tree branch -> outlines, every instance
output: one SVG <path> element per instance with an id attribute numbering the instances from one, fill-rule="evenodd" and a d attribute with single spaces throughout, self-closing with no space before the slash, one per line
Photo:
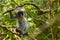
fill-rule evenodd
<path id="1" fill-rule="evenodd" d="M 22 7 L 26 5 L 31 5 L 35 7 L 37 9 L 38 13 L 38 14 L 42 15 L 43 14 L 51 12 L 50 11 L 50 9 L 46 9 L 46 10 L 40 8 L 37 4 L 29 2 L 30 3 L 24 3 L 19 5 L 15 8 L 8 10 L 1 15 L 3 15 L 7 13 L 7 12 L 14 11 L 17 7 L 22 6 Z"/>
<path id="2" fill-rule="evenodd" d="M 21 35 L 21 31 L 15 27 L 14 26 L 12 27 L 5 27 L 4 25 L 0 25 L 0 29 L 1 28 L 7 31 L 8 32 L 9 32 L 18 36 L 21 37 L 25 35 L 29 37 L 31 40 L 36 40 L 33 38 L 28 34 Z M 6 28 L 16 28 L 17 32 L 17 33 L 14 33 Z M 18 35 L 18 31 L 19 33 Z"/>
<path id="3" fill-rule="evenodd" d="M 50 12 L 50 9 L 46 9 L 46 10 L 40 8 L 37 4 L 29 2 L 30 3 L 24 3 L 19 5 L 18 8 L 20 6 L 31 5 L 35 7 L 40 15 L 44 14 L 42 13 L 46 13 Z"/>
<path id="4" fill-rule="evenodd" d="M 15 33 L 14 33 L 6 28 L 16 28 L 17 31 L 18 29 L 15 27 L 7 27 L 0 25 L 0 29 L 1 28 L 5 30 L 7 30 L 7 32 L 9 32 L 18 36 L 21 37 L 20 34 L 20 30 L 19 30 L 19 34 Z"/>

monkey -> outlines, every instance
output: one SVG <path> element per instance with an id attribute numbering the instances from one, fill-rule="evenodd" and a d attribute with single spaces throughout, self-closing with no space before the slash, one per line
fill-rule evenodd
<path id="1" fill-rule="evenodd" d="M 28 29 L 28 22 L 25 16 L 26 16 L 26 12 L 24 7 L 19 6 L 19 8 L 18 6 L 15 10 L 16 15 L 14 17 L 12 13 L 10 13 L 10 17 L 13 19 L 14 18 L 16 18 L 16 24 L 17 28 L 20 28 L 21 30 L 22 35 L 23 34 L 27 33 Z"/>

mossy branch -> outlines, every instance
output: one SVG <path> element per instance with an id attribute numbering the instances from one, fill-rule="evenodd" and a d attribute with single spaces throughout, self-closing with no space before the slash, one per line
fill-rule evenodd
<path id="1" fill-rule="evenodd" d="M 0 25 L 0 28 L 4 29 L 2 30 L 6 30 L 6 31 L 16 35 L 20 37 L 22 37 L 20 35 L 20 30 L 17 29 L 16 27 L 7 27 L 3 25 Z M 15 33 L 11 32 L 13 31 L 8 30 L 8 28 L 16 28 L 16 30 L 18 30 L 19 32 L 19 34 Z"/>
<path id="2" fill-rule="evenodd" d="M 12 9 L 10 9 L 3 13 L 2 15 L 6 14 L 7 12 L 14 11 L 17 7 L 22 6 L 22 7 L 26 5 L 30 5 L 34 6 L 37 10 L 39 15 L 46 14 L 44 13 L 49 13 L 50 11 L 50 9 L 46 9 L 46 10 L 40 8 L 37 4 L 29 2 L 30 3 L 25 3 L 21 4 L 16 7 Z"/>

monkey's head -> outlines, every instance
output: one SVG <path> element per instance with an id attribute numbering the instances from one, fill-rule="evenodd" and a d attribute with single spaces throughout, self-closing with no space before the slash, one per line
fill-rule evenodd
<path id="1" fill-rule="evenodd" d="M 19 18 L 20 16 L 20 18 L 24 16 L 26 11 L 25 12 L 25 8 L 21 7 L 17 7 L 15 11 L 16 13 L 16 17 Z"/>

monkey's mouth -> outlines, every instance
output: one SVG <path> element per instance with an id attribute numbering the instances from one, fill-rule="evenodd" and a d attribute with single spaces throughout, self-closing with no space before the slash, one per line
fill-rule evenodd
<path id="1" fill-rule="evenodd" d="M 22 11 L 17 13 L 19 14 L 17 15 L 22 15 L 23 17 L 23 12 Z"/>
<path id="2" fill-rule="evenodd" d="M 17 14 L 17 18 L 22 18 L 23 16 L 23 12 L 21 11 L 17 13 L 15 14 Z"/>

